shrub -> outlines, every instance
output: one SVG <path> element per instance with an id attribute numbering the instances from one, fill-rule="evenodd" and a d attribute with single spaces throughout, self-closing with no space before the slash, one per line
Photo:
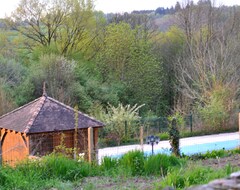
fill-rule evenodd
<path id="1" fill-rule="evenodd" d="M 177 121 L 174 117 L 171 122 L 171 124 L 169 128 L 169 134 L 171 149 L 172 153 L 176 155 L 176 156 L 180 156 L 180 151 L 179 146 L 180 136 L 177 124 Z"/>
<path id="2" fill-rule="evenodd" d="M 132 175 L 134 176 L 143 174 L 144 170 L 144 162 L 145 158 L 144 157 L 144 153 L 142 151 L 136 150 L 135 151 L 131 151 L 127 153 L 120 158 L 119 162 L 121 166 L 127 170 L 129 170 L 131 174 Z"/>
<path id="3" fill-rule="evenodd" d="M 198 111 L 200 114 L 203 121 L 203 124 L 207 127 L 214 128 L 212 129 L 222 128 L 226 125 L 229 119 L 230 115 L 230 110 L 234 108 L 235 104 L 235 103 L 234 99 L 235 95 L 233 92 L 232 87 L 228 86 L 224 86 L 223 84 L 214 83 L 212 89 L 207 92 L 207 97 L 206 95 L 205 101 L 203 105 L 201 103 L 198 107 Z"/>
<path id="4" fill-rule="evenodd" d="M 113 169 L 117 167 L 119 162 L 118 163 L 118 159 L 117 158 L 105 157 L 102 159 L 101 166 L 101 170 L 105 170 L 104 171 Z"/>
<path id="5" fill-rule="evenodd" d="M 144 105 L 137 106 L 136 104 L 133 106 L 128 105 L 124 106 L 125 105 L 120 104 L 116 107 L 113 107 L 115 106 L 109 104 L 107 108 L 107 113 L 105 116 L 104 120 L 106 124 L 106 126 L 104 129 L 107 135 L 109 134 L 114 138 L 109 138 L 114 140 L 117 141 L 118 145 L 124 140 L 134 137 L 138 132 L 138 126 L 134 123 L 140 118 L 139 113 L 139 109 Z"/>
<path id="6" fill-rule="evenodd" d="M 91 171 L 91 166 L 90 164 L 86 162 L 82 162 L 80 163 L 75 160 L 67 158 L 68 157 L 61 155 L 57 155 L 53 154 L 43 158 L 42 162 L 45 167 L 45 172 L 51 175 L 48 177 L 53 177 L 62 179 L 64 180 L 68 180 L 72 181 L 78 178 L 89 176 Z"/>
<path id="7" fill-rule="evenodd" d="M 166 132 L 161 133 L 159 134 L 160 140 L 168 140 L 169 138 L 169 134 Z"/>
<path id="8" fill-rule="evenodd" d="M 171 186 L 177 189 L 184 189 L 190 186 L 195 185 L 201 184 L 205 184 L 215 179 L 222 178 L 227 176 L 234 171 L 234 167 L 233 169 L 229 164 L 225 168 L 216 170 L 212 168 L 208 167 L 199 166 L 199 165 L 192 164 L 187 167 L 183 168 L 173 168 L 169 170 L 167 174 L 161 182 L 160 185 L 162 187 Z"/>
<path id="9" fill-rule="evenodd" d="M 234 154 L 234 151 L 229 151 L 224 149 L 220 149 L 220 150 L 207 151 L 206 153 L 197 153 L 190 156 L 185 156 L 187 155 L 182 154 L 182 157 L 186 157 L 192 160 L 206 159 L 213 158 L 219 158 L 227 156 L 231 154 Z"/>
<path id="10" fill-rule="evenodd" d="M 168 169 L 169 169 L 176 166 L 180 166 L 181 164 L 181 163 L 180 159 L 174 156 L 169 156 L 165 154 L 156 154 L 158 155 L 153 155 L 147 158 L 144 165 L 145 173 L 148 175 L 156 175 L 161 174 L 162 176 L 167 174 Z"/>

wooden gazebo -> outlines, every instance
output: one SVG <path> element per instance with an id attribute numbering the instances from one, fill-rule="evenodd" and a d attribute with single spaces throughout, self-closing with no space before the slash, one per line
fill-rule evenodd
<path id="1" fill-rule="evenodd" d="M 79 153 L 85 153 L 86 157 L 91 160 L 93 152 L 97 153 L 98 133 L 98 129 L 104 126 L 103 123 L 64 104 L 50 97 L 49 98 L 46 94 L 41 97 L 27 104 L 0 117 L 0 156 L 2 163 L 7 163 L 13 166 L 17 161 L 21 161 L 29 156 L 42 156 L 51 153 L 58 146 L 63 144 L 67 148 L 72 148 Z"/>

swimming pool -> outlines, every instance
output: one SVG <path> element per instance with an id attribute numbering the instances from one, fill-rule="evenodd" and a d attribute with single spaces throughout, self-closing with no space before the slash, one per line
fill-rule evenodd
<path id="1" fill-rule="evenodd" d="M 208 151 L 210 151 L 224 149 L 228 150 L 233 149 L 240 146 L 239 132 L 233 132 L 231 133 L 226 133 L 210 135 L 200 136 L 195 137 L 181 138 L 180 141 L 180 152 L 186 155 L 190 155 L 200 153 L 204 153 Z M 123 155 L 130 151 L 137 150 L 143 150 L 145 154 L 146 155 L 150 155 L 152 154 L 152 150 L 151 145 L 145 144 L 143 146 L 135 144 L 136 145 L 130 145 L 114 147 L 108 147 L 100 149 L 99 148 L 98 155 L 98 161 L 101 162 L 102 158 L 106 156 L 115 158 L 119 158 Z M 159 145 L 154 145 L 154 154 L 162 153 L 166 154 L 170 154 L 171 153 L 170 149 L 171 147 L 168 140 L 164 140 L 166 141 L 161 141 L 157 144 Z"/>
<path id="2" fill-rule="evenodd" d="M 186 155 L 191 155 L 199 153 L 204 153 L 208 151 L 218 150 L 222 149 L 229 150 L 239 147 L 240 143 L 240 140 L 236 139 L 238 140 L 233 140 L 223 141 L 208 143 L 201 144 L 189 145 L 181 146 L 180 148 L 180 152 Z M 171 154 L 170 148 L 157 148 L 159 149 L 154 149 L 154 154 L 160 154 L 158 153 L 167 154 Z M 116 154 L 114 155 L 110 155 L 109 157 L 115 158 L 119 158 L 125 154 Z M 148 150 L 149 151 L 144 151 L 144 154 L 147 156 L 152 154 L 152 151 Z"/>
<path id="3" fill-rule="evenodd" d="M 186 155 L 191 155 L 199 153 L 204 153 L 208 151 L 218 150 L 223 149 L 228 150 L 233 149 L 239 146 L 239 140 L 230 140 L 226 141 L 222 141 L 209 143 L 199 144 L 184 146 L 180 147 L 180 152 Z M 161 148 L 163 149 L 154 149 L 154 154 L 162 153 L 166 154 L 170 154 L 171 153 L 170 149 L 166 148 Z M 145 151 L 143 152 L 147 155 L 151 155 L 153 153 L 150 151 Z"/>

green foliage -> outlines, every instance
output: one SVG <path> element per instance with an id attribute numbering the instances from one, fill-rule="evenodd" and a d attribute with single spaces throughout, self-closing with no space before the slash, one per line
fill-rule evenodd
<path id="1" fill-rule="evenodd" d="M 234 107 L 234 103 L 232 100 L 234 95 L 232 94 L 232 90 L 228 87 L 216 84 L 213 89 L 209 92 L 206 102 L 206 106 L 200 106 L 198 110 L 202 118 L 203 118 L 204 126 L 216 129 L 220 127 L 224 127 L 224 124 L 229 117 L 229 108 L 233 108 Z"/>
<path id="2" fill-rule="evenodd" d="M 169 127 L 169 134 L 171 149 L 172 153 L 176 155 L 176 156 L 180 156 L 180 148 L 179 150 L 180 143 L 179 145 L 180 141 L 179 143 L 180 139 L 180 135 L 177 123 L 177 120 L 174 118 L 173 118 Z"/>
<path id="3" fill-rule="evenodd" d="M 45 1 L 41 0 L 37 1 L 33 0 L 29 0 L 27 1 L 21 1 L 18 6 L 14 13 L 10 18 L 6 19 L 6 23 L 9 27 L 13 28 L 25 37 L 26 41 L 21 45 L 26 47 L 32 51 L 34 48 L 41 49 L 41 47 L 43 52 L 48 50 L 51 52 L 57 52 L 62 55 L 68 55 L 80 51 L 82 52 L 87 51 L 87 47 L 89 47 L 94 37 L 92 34 L 95 29 L 95 19 L 93 13 L 93 6 L 92 1 L 69 0 L 55 1 Z M 18 24 L 24 22 L 26 23 L 21 25 Z"/>
<path id="4" fill-rule="evenodd" d="M 138 106 L 136 105 L 132 106 L 128 105 L 124 106 L 125 105 L 120 104 L 116 107 L 113 107 L 115 106 L 109 104 L 106 115 L 104 116 L 104 120 L 106 124 L 106 126 L 104 129 L 109 136 L 110 137 L 112 136 L 118 143 L 119 144 L 125 139 L 133 138 L 137 133 L 138 131 L 137 125 L 133 123 L 135 122 L 140 118 L 139 114 L 139 110 L 143 105 Z"/>
<path id="5" fill-rule="evenodd" d="M 173 120 L 174 119 L 176 119 L 176 123 L 178 127 L 184 127 L 185 125 L 185 121 L 183 115 L 179 112 L 175 112 L 175 113 L 169 116 L 168 119 L 171 123 Z"/>
<path id="6" fill-rule="evenodd" d="M 125 154 L 120 158 L 119 163 L 120 161 L 120 166 L 124 168 L 128 171 L 130 171 L 131 175 L 135 176 L 138 175 L 142 175 L 144 172 L 144 160 L 145 162 L 144 152 L 136 150 L 137 151 L 131 151 Z"/>
<path id="7" fill-rule="evenodd" d="M 234 171 L 234 168 L 233 168 L 229 165 L 222 169 L 218 169 L 218 170 L 208 167 L 201 166 L 194 164 L 192 164 L 187 167 L 181 168 L 175 168 L 168 171 L 168 173 L 161 182 L 160 185 L 162 187 L 170 186 L 173 187 L 177 189 L 184 189 L 193 185 L 204 184 L 205 184 L 214 179 L 221 178 L 228 176 L 230 173 Z"/>
<path id="8" fill-rule="evenodd" d="M 159 175 L 164 176 L 167 174 L 168 170 L 174 167 L 180 166 L 182 162 L 177 158 L 174 156 L 169 156 L 165 154 L 158 154 L 156 155 L 152 155 L 147 158 L 144 164 L 145 174 L 148 175 Z"/>
<path id="9" fill-rule="evenodd" d="M 169 133 L 168 132 L 164 132 L 159 134 L 160 140 L 168 140 L 169 138 Z"/>
<path id="10" fill-rule="evenodd" d="M 101 162 L 101 164 L 100 169 L 105 171 L 108 170 L 112 169 L 116 169 L 117 166 L 118 168 L 118 164 L 119 162 L 117 158 L 105 157 L 104 157 Z"/>
<path id="11" fill-rule="evenodd" d="M 79 162 L 62 155 L 63 154 L 52 154 L 37 160 L 26 160 L 20 163 L 13 168 L 8 166 L 0 166 L 0 189 L 7 190 L 18 189 L 27 190 L 31 189 L 42 190 L 54 188 L 63 189 L 75 189 L 75 184 L 79 184 L 82 178 L 92 176 L 105 176 L 118 179 L 133 177 L 134 176 L 157 176 L 161 175 L 164 179 L 160 182 L 159 186 L 163 187 L 168 186 L 172 186 L 178 189 L 183 189 L 192 185 L 207 183 L 213 179 L 225 177 L 237 169 L 228 165 L 223 169 L 216 170 L 210 167 L 205 167 L 191 162 L 186 164 L 187 159 L 181 159 L 174 156 L 161 154 L 145 157 L 142 151 L 135 150 L 127 153 L 119 158 L 113 158 L 107 157 L 103 158 L 100 166 L 93 163 L 92 164 L 83 161 Z"/>
<path id="12" fill-rule="evenodd" d="M 102 48 L 98 53 L 96 60 L 100 71 L 104 80 L 112 82 L 116 80 L 121 81 L 126 84 L 127 90 L 127 99 L 122 103 L 139 104 L 143 104 L 147 105 L 142 109 L 143 113 L 151 109 L 155 112 L 161 113 L 161 103 L 160 99 L 162 91 L 162 80 L 161 63 L 153 54 L 150 41 L 147 37 L 149 35 L 148 31 L 144 29 L 144 27 L 137 26 L 133 28 L 127 23 L 121 22 L 117 24 L 113 23 L 106 27 L 106 36 L 104 39 L 104 44 Z"/>
<path id="13" fill-rule="evenodd" d="M 235 152 L 235 150 L 229 150 L 221 149 L 219 150 L 208 151 L 205 153 L 200 153 L 194 154 L 190 156 L 183 155 L 181 156 L 186 157 L 193 160 L 204 159 L 208 159 L 212 158 L 216 159 L 232 155 L 233 154 L 238 152 Z"/>
<path id="14" fill-rule="evenodd" d="M 74 160 L 68 158 L 62 155 L 53 154 L 48 156 L 43 157 L 39 160 L 27 160 L 23 162 L 18 164 L 15 168 L 4 166 L 1 168 L 0 175 L 1 176 L 0 181 L 0 188 L 4 190 L 11 189 L 21 189 L 25 190 L 32 189 L 47 189 L 51 187 L 58 187 L 56 186 L 62 187 L 65 181 L 69 181 L 73 182 L 87 176 L 94 174 L 94 170 L 90 164 L 86 162 L 82 162 L 80 163 Z"/>

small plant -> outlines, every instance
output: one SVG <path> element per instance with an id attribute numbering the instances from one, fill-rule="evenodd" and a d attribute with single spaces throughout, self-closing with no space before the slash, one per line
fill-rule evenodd
<path id="1" fill-rule="evenodd" d="M 125 154 L 119 161 L 121 166 L 125 168 L 126 170 L 130 170 L 131 174 L 134 176 L 143 174 L 144 170 L 144 163 L 145 159 L 144 154 L 142 151 L 136 150 L 135 151 L 131 151 Z"/>
<path id="2" fill-rule="evenodd" d="M 200 160 L 214 158 L 214 159 L 217 158 L 217 159 L 228 156 L 229 155 L 234 154 L 233 149 L 232 151 L 224 150 L 226 149 L 222 149 L 218 150 L 208 151 L 205 153 L 197 153 L 190 156 L 189 156 L 182 154 L 182 158 L 183 157 L 193 160 Z"/>
<path id="3" fill-rule="evenodd" d="M 116 140 L 119 146 L 123 140 L 128 139 L 134 137 L 138 131 L 138 126 L 134 124 L 134 122 L 140 119 L 139 112 L 139 110 L 143 105 L 138 106 L 137 104 L 133 106 L 128 105 L 124 106 L 125 105 L 120 104 L 116 107 L 113 107 L 115 106 L 109 104 L 107 108 L 107 113 L 104 118 L 104 122 L 106 123 L 106 127 L 104 129 L 107 135 L 110 134 L 112 135 L 110 136 L 114 136 L 115 142 Z"/>
<path id="4" fill-rule="evenodd" d="M 177 121 L 174 117 L 171 122 L 171 124 L 169 128 L 169 134 L 171 149 L 172 153 L 176 155 L 176 156 L 180 156 L 180 151 L 179 146 L 180 136 L 179 131 L 177 125 Z"/>
<path id="5" fill-rule="evenodd" d="M 161 140 L 168 140 L 169 138 L 169 133 L 165 132 L 161 133 L 160 132 L 159 136 Z"/>
<path id="6" fill-rule="evenodd" d="M 153 155 L 147 158 L 147 159 L 144 166 L 145 172 L 148 175 L 158 175 L 165 176 L 170 168 L 178 166 L 180 166 L 182 162 L 179 158 L 176 157 L 171 155 L 169 156 L 165 154 L 156 154 L 158 155 Z"/>
<path id="7" fill-rule="evenodd" d="M 204 184 L 205 184 L 215 179 L 226 177 L 235 170 L 229 165 L 222 169 L 217 170 L 209 167 L 205 167 L 197 165 L 194 164 L 184 168 L 173 168 L 169 170 L 167 174 L 163 179 L 159 185 L 163 188 L 167 186 L 169 186 L 173 187 L 177 189 L 184 189 L 193 185 Z"/>
<path id="8" fill-rule="evenodd" d="M 67 156 L 71 157 L 74 153 L 75 152 L 75 148 L 67 148 L 65 144 L 65 135 L 66 134 L 62 133 L 61 134 L 60 144 L 59 145 L 54 147 L 54 149 L 53 153 L 61 154 Z"/>
<path id="9" fill-rule="evenodd" d="M 117 167 L 119 162 L 118 163 L 118 159 L 117 158 L 105 157 L 102 159 L 101 165 L 100 169 L 101 167 L 101 169 L 106 171 L 107 170 L 113 169 Z"/>

